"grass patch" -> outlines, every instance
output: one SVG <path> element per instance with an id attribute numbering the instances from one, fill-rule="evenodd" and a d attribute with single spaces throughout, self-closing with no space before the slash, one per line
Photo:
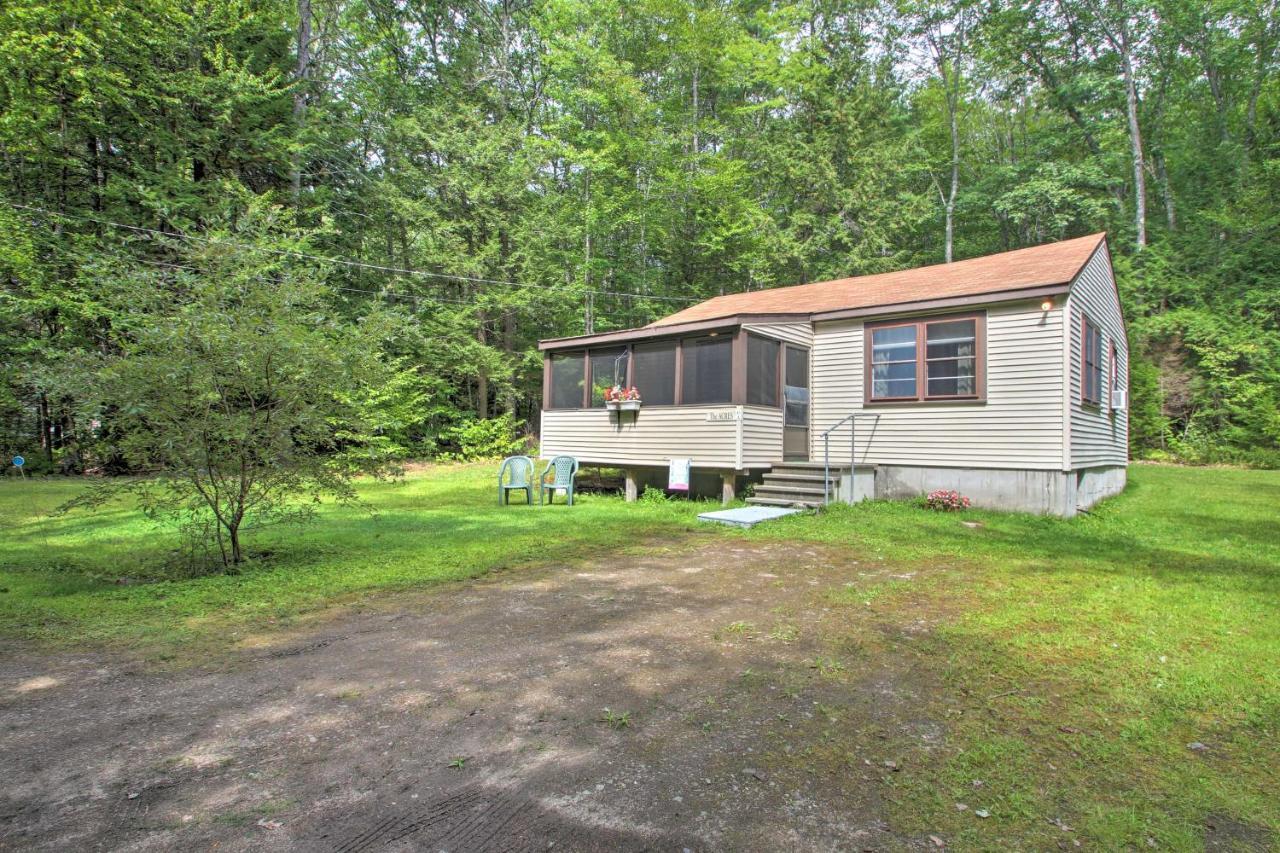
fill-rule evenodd
<path id="1" fill-rule="evenodd" d="M 1134 466 L 1127 492 L 1084 516 L 1069 520 L 977 511 L 943 515 L 889 502 L 837 508 L 820 517 L 793 517 L 749 531 L 753 539 L 820 542 L 850 551 L 865 571 L 864 581 L 818 593 L 835 614 L 823 623 L 818 641 L 831 643 L 901 634 L 927 622 L 905 645 L 935 686 L 921 704 L 920 715 L 946 723 L 946 738 L 940 747 L 902 741 L 913 753 L 888 788 L 894 824 L 902 832 L 937 835 L 961 849 L 1044 849 L 1079 840 L 1102 849 L 1202 849 L 1214 825 L 1237 825 L 1280 844 L 1280 670 L 1280 526 L 1280 473 L 1260 471 Z M 848 753 L 862 746 L 852 727 L 844 735 Z"/>
<path id="2" fill-rule="evenodd" d="M 794 749 L 774 757 L 799 769 L 880 786 L 894 832 L 922 839 L 934 834 L 955 849 L 1048 849 L 1080 842 L 1091 849 L 1198 849 L 1229 837 L 1274 847 L 1280 837 L 1280 528 L 1280 473 L 1135 465 L 1125 494 L 1071 521 L 994 512 L 933 513 L 908 504 L 875 502 L 780 520 L 745 531 L 699 525 L 702 534 L 736 542 L 820 543 L 839 570 L 812 592 L 817 621 L 803 623 L 813 720 L 795 713 L 783 721 Z M 361 493 L 378 514 L 326 505 L 316 526 L 255 530 L 251 547 L 274 554 L 236 575 L 151 583 L 174 543 L 123 505 L 54 519 L 47 514 L 82 485 L 64 480 L 0 482 L 0 507 L 8 526 L 0 550 L 0 630 L 9 637 L 60 643 L 108 642 L 183 660 L 334 605 L 535 564 L 637 552 L 637 543 L 682 535 L 693 527 L 698 504 L 663 500 L 624 507 L 619 498 L 584 494 L 574 508 L 496 507 L 492 465 L 431 468 L 397 483 L 362 483 Z M 911 724 L 894 727 L 839 701 L 887 663 L 904 661 L 912 679 Z M 717 638 L 796 642 L 801 632 L 790 620 L 775 625 L 734 622 L 714 629 Z M 633 723 L 626 712 L 605 711 L 599 722 L 620 730 Z M 747 668 L 735 682 L 759 687 L 767 676 Z M 788 682 L 780 695 L 799 701 L 802 691 Z"/>
<path id="3" fill-rule="evenodd" d="M 122 502 L 95 512 L 52 516 L 53 510 L 85 486 L 81 481 L 57 479 L 0 481 L 0 516 L 7 520 L 0 555 L 0 635 L 57 644 L 107 644 L 130 647 L 157 660 L 183 659 L 226 646 L 252 633 L 270 631 L 336 603 L 353 603 L 370 594 L 407 590 L 471 578 L 497 570 L 588 557 L 624 543 L 689 531 L 704 503 L 673 501 L 625 506 L 619 497 L 581 493 L 573 506 L 497 506 L 493 465 L 434 466 L 394 482 L 360 482 L 360 495 L 374 511 L 325 504 L 316 523 L 306 527 L 281 526 L 248 531 L 249 549 L 272 556 L 249 563 L 240 574 L 162 581 L 165 563 L 178 540 Z"/>

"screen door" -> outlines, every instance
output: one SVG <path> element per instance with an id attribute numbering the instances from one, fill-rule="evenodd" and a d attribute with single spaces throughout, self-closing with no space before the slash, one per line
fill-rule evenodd
<path id="1" fill-rule="evenodd" d="M 809 379 L 809 350 L 787 344 L 785 348 L 784 381 L 783 385 L 784 399 L 784 459 L 794 461 L 809 459 L 809 408 L 810 402 Z"/>

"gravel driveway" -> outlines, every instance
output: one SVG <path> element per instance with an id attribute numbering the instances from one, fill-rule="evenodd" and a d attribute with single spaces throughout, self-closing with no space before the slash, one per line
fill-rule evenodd
<path id="1" fill-rule="evenodd" d="M 886 824 L 881 776 L 896 742 L 938 739 L 938 726 L 911 716 L 922 685 L 909 656 L 879 655 L 837 678 L 829 640 L 819 640 L 825 593 L 864 571 L 836 553 L 728 539 L 695 539 L 585 564 L 510 572 L 428 593 L 417 593 L 327 622 L 311 636 L 294 635 L 202 668 L 157 673 L 110 655 L 55 655 L 0 649 L 0 717 L 5 739 L 0 761 L 0 849 L 436 850 L 844 850 L 916 847 L 927 840 L 895 836 Z M 833 727 L 886 745 L 853 764 L 868 771 L 831 771 L 821 747 Z"/>

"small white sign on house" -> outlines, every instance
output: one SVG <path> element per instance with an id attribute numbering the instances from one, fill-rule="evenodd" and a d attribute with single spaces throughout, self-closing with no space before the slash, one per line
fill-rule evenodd
<path id="1" fill-rule="evenodd" d="M 727 421 L 735 421 L 739 419 L 740 415 L 740 411 L 736 409 L 729 409 L 731 410 L 713 411 L 706 413 L 706 422 Z"/>

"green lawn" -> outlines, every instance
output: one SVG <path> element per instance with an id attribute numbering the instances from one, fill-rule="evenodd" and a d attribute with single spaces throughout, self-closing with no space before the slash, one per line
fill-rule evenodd
<path id="1" fill-rule="evenodd" d="M 834 614 L 823 630 L 833 650 L 885 650 L 884 628 L 922 616 L 937 621 L 937 629 L 907 644 L 924 674 L 940 687 L 921 702 L 921 716 L 947 722 L 947 740 L 940 750 L 917 750 L 908 770 L 892 777 L 897 828 L 941 835 L 960 848 L 992 849 L 995 837 L 1017 849 L 1046 849 L 1081 837 L 1104 849 L 1201 849 L 1209 815 L 1223 849 L 1280 849 L 1280 510 L 1280 472 L 1133 466 L 1127 492 L 1088 515 L 1069 521 L 973 511 L 962 516 L 985 526 L 968 528 L 955 517 L 884 503 L 834 510 L 823 520 L 789 519 L 750 535 L 832 543 L 916 578 L 827 592 Z M 848 744 L 836 738 L 826 754 L 837 766 Z M 1049 821 L 1056 818 L 1074 828 L 1069 834 Z M 992 813 L 985 821 L 972 815 L 979 807 Z"/>
<path id="2" fill-rule="evenodd" d="M 919 717 L 943 724 L 945 739 L 927 749 L 908 737 L 899 744 L 905 767 L 888 781 L 892 823 L 898 832 L 944 835 L 952 846 L 971 849 L 1043 849 L 1079 839 L 1099 849 L 1199 849 L 1209 815 L 1221 837 L 1246 849 L 1275 845 L 1280 826 L 1280 472 L 1133 466 L 1127 493 L 1072 521 L 988 512 L 937 515 L 907 504 L 873 503 L 779 521 L 747 532 L 699 528 L 703 536 L 822 544 L 862 565 L 911 578 L 839 583 L 814 591 L 826 609 L 818 637 L 851 685 L 890 656 L 910 656 L 927 691 L 919 699 Z M 656 537 L 685 537 L 700 506 L 683 502 L 625 505 L 613 497 L 583 496 L 577 508 L 497 508 L 492 491 L 492 465 L 428 469 L 397 483 L 366 483 L 360 491 L 377 513 L 327 506 L 318 525 L 257 531 L 250 546 L 274 554 L 235 576 L 120 585 L 117 578 L 147 579 L 174 543 L 126 508 L 51 518 L 46 514 L 79 486 L 63 480 L 1 483 L 0 633 L 32 641 L 123 645 L 153 657 L 228 646 L 231 632 L 265 632 L 305 614 L 379 593 L 474 577 L 489 571 L 602 554 Z M 808 748 L 771 757 L 832 774 L 860 773 L 864 730 L 852 725 L 814 730 Z M 907 638 L 896 628 L 923 617 L 931 629 Z"/>
<path id="3" fill-rule="evenodd" d="M 615 497 L 582 494 L 572 509 L 559 505 L 497 507 L 493 465 L 435 467 L 397 481 L 365 481 L 359 490 L 367 508 L 325 505 L 317 522 L 306 527 L 280 526 L 245 533 L 249 551 L 270 554 L 238 574 L 151 583 L 161 573 L 178 540 L 125 506 L 51 517 L 50 513 L 82 487 L 74 481 L 58 479 L 0 482 L 0 516 L 5 530 L 0 549 L 0 634 L 59 644 L 99 642 L 128 647 L 148 657 L 190 656 L 194 646 L 202 653 L 227 645 L 232 635 L 280 627 L 309 612 L 356 600 L 368 593 L 394 591 L 469 578 L 509 567 L 584 557 L 662 533 L 683 533 L 706 507 L 685 502 L 625 508 Z"/>

